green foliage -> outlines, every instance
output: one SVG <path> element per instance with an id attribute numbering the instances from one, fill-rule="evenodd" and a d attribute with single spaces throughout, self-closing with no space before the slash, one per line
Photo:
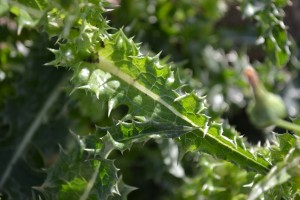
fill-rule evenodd
<path id="1" fill-rule="evenodd" d="M 122 150 L 124 145 L 115 142 L 111 136 L 108 134 L 100 139 L 100 140 L 92 136 L 85 139 L 86 144 L 79 143 L 83 141 L 78 140 L 75 149 L 72 149 L 72 152 L 68 153 L 61 149 L 59 159 L 56 164 L 56 166 L 47 171 L 48 176 L 42 187 L 38 189 L 50 199 L 108 199 L 109 196 L 122 194 L 122 198 L 126 198 L 126 194 L 127 194 L 134 189 L 128 186 L 123 183 L 121 177 L 118 177 L 116 168 L 113 160 L 106 159 L 109 152 L 114 149 Z M 94 152 L 87 151 L 89 150 L 97 149 L 96 148 L 102 151 L 97 154 Z M 80 146 L 82 145 L 88 145 L 86 146 Z"/>
<path id="2" fill-rule="evenodd" d="M 263 44 L 266 51 L 267 57 L 275 66 L 280 67 L 284 66 L 288 61 L 291 55 L 291 49 L 290 47 L 291 43 L 288 38 L 286 25 L 283 23 L 283 19 L 284 15 L 283 7 L 287 5 L 287 0 L 279 1 L 272 1 L 268 0 L 260 1 L 252 0 L 254 1 L 242 1 L 242 9 L 244 13 L 245 17 L 252 17 L 259 22 L 258 25 L 259 33 L 259 37 L 256 42 Z"/>
<path id="3" fill-rule="evenodd" d="M 272 150 L 273 157 L 276 161 L 277 164 L 271 169 L 269 173 L 254 185 L 248 199 L 256 199 L 263 194 L 269 199 L 273 198 L 280 199 L 284 198 L 293 199 L 298 199 L 300 194 L 299 191 L 299 145 L 295 143 L 298 142 L 296 137 L 292 136 L 289 134 L 278 135 L 279 145 Z"/>
<path id="4" fill-rule="evenodd" d="M 0 82 L 0 117 L 1 145 L 0 156 L 4 161 L 0 166 L 0 198 L 7 196 L 19 199 L 125 199 L 129 198 L 144 199 L 151 197 L 159 199 L 273 199 L 296 199 L 299 195 L 299 137 L 286 133 L 267 140 L 263 146 L 250 144 L 220 116 L 234 115 L 235 111 L 244 107 L 250 94 L 249 86 L 240 74 L 250 63 L 246 51 L 225 35 L 229 32 L 214 29 L 223 26 L 221 21 L 233 2 L 242 7 L 240 15 L 257 19 L 259 41 L 263 40 L 265 57 L 263 63 L 254 63 L 262 78 L 261 89 L 265 82 L 268 87 L 278 91 L 266 77 L 273 69 L 280 70 L 292 56 L 286 28 L 283 22 L 283 8 L 287 1 L 256 1 L 228 2 L 221 0 L 206 0 L 197 2 L 181 1 L 176 4 L 167 0 L 147 1 L 121 1 L 119 9 L 109 2 L 92 0 L 64 1 L 53 1 L 39 0 L 15 1 L 5 0 L 0 3 L 0 19 L 6 22 L 0 28 L 3 39 L 0 44 Z M 262 124 L 263 110 L 279 97 L 258 95 L 254 88 L 254 95 L 264 106 L 255 109 L 255 120 Z M 147 185 L 149 179 L 153 181 L 143 194 L 132 192 L 137 187 Z M 234 37 L 246 33 L 233 28 L 230 32 Z M 137 178 L 131 171 L 142 167 L 144 171 Z M 167 55 L 177 63 L 171 63 L 159 57 Z M 155 191 L 156 186 L 160 192 L 152 196 L 146 192 Z M 267 114 L 275 114 L 271 107 Z M 277 124 L 271 120 L 266 125 Z M 131 39 L 126 35 L 137 35 Z M 151 53 L 163 50 L 160 54 Z M 252 28 L 248 33 L 253 36 Z M 107 22 L 111 18 L 111 27 Z M 296 121 L 292 127 L 298 126 Z"/>
<path id="5" fill-rule="evenodd" d="M 222 161 L 218 161 L 208 156 L 201 156 L 197 165 L 197 169 L 199 170 L 195 176 L 188 179 L 180 190 L 181 195 L 179 199 L 195 199 L 199 198 L 210 199 L 218 199 L 222 198 L 227 199 L 246 199 L 248 193 L 251 187 L 245 186 L 254 179 L 254 173 L 250 173 L 239 169 L 234 165 L 230 163 Z"/>

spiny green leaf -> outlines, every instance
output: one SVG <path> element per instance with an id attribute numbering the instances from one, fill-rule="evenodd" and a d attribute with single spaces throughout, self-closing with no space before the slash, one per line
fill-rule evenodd
<path id="1" fill-rule="evenodd" d="M 45 196 L 51 196 L 55 199 L 108 199 L 109 197 L 118 198 L 114 196 L 122 196 L 124 199 L 128 193 L 133 190 L 133 188 L 123 183 L 122 178 L 118 177 L 117 172 L 118 170 L 115 166 L 113 161 L 106 158 L 110 151 L 114 149 L 118 149 L 122 150 L 123 145 L 113 140 L 111 136 L 108 134 L 99 140 L 93 135 L 89 137 L 85 137 L 84 139 L 78 139 L 78 143 L 72 151 L 67 153 L 62 149 L 58 160 L 54 167 L 48 170 L 48 176 L 41 190 Z M 100 153 L 93 150 L 95 149 L 99 149 Z"/>
<path id="2" fill-rule="evenodd" d="M 197 168 L 198 172 L 194 175 L 185 179 L 185 182 L 179 190 L 179 194 L 181 195 L 181 199 L 208 199 L 215 200 L 222 199 L 239 200 L 246 199 L 247 195 L 251 188 L 245 186 L 248 182 L 252 180 L 256 173 L 250 173 L 245 170 L 241 169 L 234 165 L 226 161 L 217 160 L 208 155 L 201 155 L 197 164 Z"/>
<path id="3" fill-rule="evenodd" d="M 297 157 L 291 156 L 289 153 L 282 162 L 278 162 L 276 166 L 274 166 L 266 176 L 261 179 L 258 183 L 254 185 L 250 194 L 247 200 L 254 200 L 261 196 L 266 195 L 267 199 L 272 198 L 280 199 L 284 197 L 284 198 L 293 199 L 300 191 L 299 187 L 293 187 L 291 182 L 297 183 L 293 185 L 296 186 L 299 178 L 299 161 L 300 163 L 299 154 L 299 150 L 298 150 Z M 295 149 L 293 147 L 293 152 Z"/>
<path id="4" fill-rule="evenodd" d="M 272 158 L 273 162 L 282 162 L 286 156 L 287 155 L 288 155 L 291 150 L 294 149 L 297 143 L 297 141 L 296 137 L 290 134 L 287 133 L 283 134 L 277 135 L 278 145 L 275 145 L 271 146 L 271 150 Z"/>
<path id="5" fill-rule="evenodd" d="M 110 196 L 108 199 L 111 200 L 125 200 L 127 199 L 127 195 L 131 192 L 135 190 L 136 190 L 136 188 L 128 185 L 123 182 L 122 176 L 121 176 L 118 181 L 117 184 L 116 191 L 113 192 L 117 194 L 117 195 Z"/>
<path id="6" fill-rule="evenodd" d="M 20 34 L 24 26 L 25 27 L 35 27 L 38 22 L 38 21 L 30 16 L 28 12 L 15 6 L 14 5 L 11 9 L 11 12 L 18 16 L 18 34 Z"/>
<path id="7" fill-rule="evenodd" d="M 277 163 L 272 168 L 267 175 L 261 178 L 252 188 L 252 190 L 247 200 L 252 200 L 257 199 L 260 197 L 268 199 L 273 198 L 279 199 L 283 198 L 290 199 L 297 199 L 296 196 L 299 195 L 300 189 L 298 186 L 299 182 L 299 157 L 300 153 L 298 143 L 300 139 L 296 136 L 287 133 L 285 134 L 277 135 L 278 144 L 274 144 L 273 146 L 269 147 L 271 151 L 272 162 Z"/>
<path id="8" fill-rule="evenodd" d="M 196 91 L 192 91 L 185 83 L 181 81 L 179 75 L 168 66 L 160 64 L 159 55 L 152 57 L 143 55 L 139 52 L 139 48 L 132 40 L 127 38 L 121 30 L 107 38 L 103 38 L 103 45 L 94 45 L 93 48 L 96 49 L 99 56 L 99 63 L 78 62 L 75 65 L 76 57 L 72 56 L 73 48 L 73 44 L 69 45 L 63 45 L 61 49 L 55 52 L 57 60 L 54 62 L 59 65 L 67 65 L 75 71 L 73 79 L 75 83 L 80 84 L 76 89 L 84 89 L 93 92 L 99 99 L 108 101 L 108 115 L 115 108 L 120 105 L 127 105 L 129 108 L 128 114 L 112 128 L 106 128 L 115 140 L 119 141 L 132 140 L 145 136 L 150 137 L 165 137 L 172 138 L 176 137 L 183 154 L 188 151 L 200 150 L 216 156 L 220 158 L 227 159 L 244 167 L 262 172 L 267 171 L 270 164 L 264 159 L 246 149 L 243 140 L 237 135 L 231 138 L 223 134 L 222 125 L 211 120 L 204 112 L 206 108 L 205 98 L 198 96 Z M 70 61 L 64 57 L 69 51 Z"/>

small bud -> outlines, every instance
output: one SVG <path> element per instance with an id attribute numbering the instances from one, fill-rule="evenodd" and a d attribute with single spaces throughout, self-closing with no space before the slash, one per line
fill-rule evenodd
<path id="1" fill-rule="evenodd" d="M 253 91 L 254 98 L 249 104 L 247 110 L 250 119 L 253 124 L 260 128 L 266 127 L 275 124 L 277 120 L 286 117 L 286 109 L 283 101 L 280 96 L 269 92 L 266 89 L 260 81 L 258 76 L 255 70 L 251 67 L 247 67 L 244 71 L 245 76 L 246 76 Z"/>

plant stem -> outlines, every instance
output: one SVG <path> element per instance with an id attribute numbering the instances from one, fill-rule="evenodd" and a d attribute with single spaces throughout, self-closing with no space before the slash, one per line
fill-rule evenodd
<path id="1" fill-rule="evenodd" d="M 93 174 L 86 187 L 84 192 L 80 198 L 80 200 L 84 200 L 88 199 L 90 193 L 93 187 L 94 186 L 97 179 L 97 178 L 101 164 L 101 163 L 100 161 L 97 165 L 97 166 Z"/>
<path id="2" fill-rule="evenodd" d="M 275 125 L 276 125 L 283 128 L 294 131 L 296 135 L 300 136 L 300 126 L 296 124 L 294 124 L 290 122 L 280 119 L 276 121 Z"/>
<path id="3" fill-rule="evenodd" d="M 64 77 L 61 82 L 55 87 L 48 97 L 47 101 L 45 103 L 41 109 L 36 116 L 34 120 L 31 124 L 27 130 L 21 143 L 16 150 L 14 154 L 8 164 L 6 168 L 0 181 L 0 188 L 4 185 L 12 170 L 14 165 L 18 160 L 22 154 L 41 124 L 44 118 L 44 117 L 51 106 L 55 103 L 59 96 L 62 90 L 61 89 L 62 85 L 67 81 Z"/>

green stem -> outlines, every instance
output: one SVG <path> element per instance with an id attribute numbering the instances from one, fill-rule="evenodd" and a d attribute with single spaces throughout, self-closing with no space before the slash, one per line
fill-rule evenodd
<path id="1" fill-rule="evenodd" d="M 9 177 L 15 164 L 21 156 L 27 146 L 42 123 L 45 116 L 48 111 L 58 98 L 60 93 L 62 92 L 62 84 L 63 86 L 68 79 L 64 78 L 57 85 L 49 95 L 47 100 L 38 113 L 26 132 L 22 141 L 16 150 L 14 154 L 5 169 L 2 177 L 0 181 L 0 187 L 2 187 L 5 183 Z"/>
<path id="2" fill-rule="evenodd" d="M 300 126 L 296 124 L 294 124 L 290 122 L 280 119 L 276 121 L 275 125 L 279 126 L 279 127 L 294 131 L 296 135 L 300 136 Z"/>
<path id="3" fill-rule="evenodd" d="M 84 200 L 88 199 L 90 193 L 93 187 L 94 186 L 97 179 L 97 175 L 98 176 L 101 164 L 101 163 L 100 161 L 97 165 L 95 170 L 93 174 L 86 187 L 84 192 L 80 198 L 80 200 Z"/>

